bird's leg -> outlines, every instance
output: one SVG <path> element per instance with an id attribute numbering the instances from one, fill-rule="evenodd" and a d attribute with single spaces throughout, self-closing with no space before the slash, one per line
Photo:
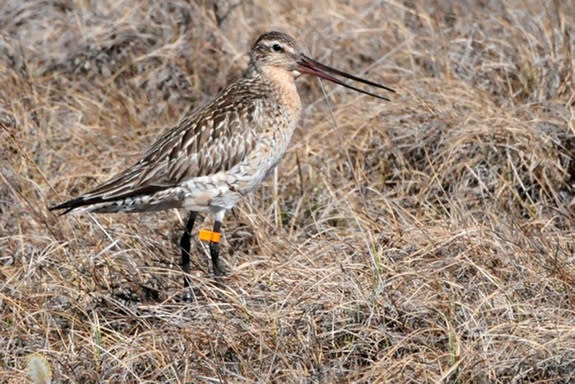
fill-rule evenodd
<path id="1" fill-rule="evenodd" d="M 181 248 L 182 252 L 182 267 L 185 274 L 184 277 L 184 286 L 185 288 L 189 287 L 190 283 L 188 276 L 190 269 L 190 235 L 196 218 L 198 213 L 195 211 L 191 211 L 188 220 L 186 224 L 186 228 L 181 238 L 180 243 Z"/>
<path id="2" fill-rule="evenodd" d="M 209 244 L 210 251 L 210 255 L 212 260 L 214 274 L 217 276 L 223 275 L 225 273 L 225 269 L 222 266 L 219 261 L 219 250 L 220 246 L 219 243 L 221 235 L 221 228 L 222 222 L 218 220 L 215 220 L 214 223 L 212 238 Z"/>

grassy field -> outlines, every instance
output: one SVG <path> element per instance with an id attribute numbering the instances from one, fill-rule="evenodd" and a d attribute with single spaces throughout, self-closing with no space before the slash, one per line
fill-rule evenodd
<path id="1" fill-rule="evenodd" d="M 28 357 L 33 353 L 45 357 L 58 383 L 575 383 L 575 5 L 573 0 L 300 1 L 280 2 L 255 1 L 9 0 L 0 5 L 0 383 L 25 383 Z M 161 131 L 175 124 L 184 111 L 202 106 L 245 69 L 250 45 L 261 32 L 275 29 L 291 33 L 320 61 L 396 88 L 398 93 L 389 104 L 309 77 L 298 82 L 305 110 L 289 150 L 273 177 L 225 218 L 221 257 L 231 272 L 220 282 L 211 277 L 207 249 L 196 240 L 193 246 L 193 302 L 184 303 L 178 244 L 186 212 L 55 216 L 45 207 L 78 195 L 134 162 Z M 211 228 L 210 217 L 197 228 Z"/>

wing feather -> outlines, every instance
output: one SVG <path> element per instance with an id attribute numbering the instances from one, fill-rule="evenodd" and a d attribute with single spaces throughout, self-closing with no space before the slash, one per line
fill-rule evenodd
<path id="1" fill-rule="evenodd" d="M 86 199 L 104 198 L 113 201 L 115 196 L 124 197 L 133 192 L 165 189 L 174 187 L 189 179 L 202 176 L 206 176 L 231 169 L 240 162 L 255 148 L 258 117 L 257 99 L 247 100 L 243 98 L 230 97 L 234 90 L 233 87 L 206 107 L 186 116 L 175 126 L 162 135 L 149 149 L 137 163 L 82 196 Z M 242 102 L 233 102 L 234 99 Z"/>

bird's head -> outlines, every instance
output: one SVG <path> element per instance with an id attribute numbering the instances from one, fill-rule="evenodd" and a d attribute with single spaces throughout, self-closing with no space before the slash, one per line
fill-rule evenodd
<path id="1" fill-rule="evenodd" d="M 335 75 L 354 81 L 383 89 L 391 92 L 395 92 L 393 89 L 365 79 L 354 76 L 321 63 L 305 55 L 294 38 L 287 34 L 274 31 L 265 33 L 258 38 L 254 44 L 250 52 L 251 65 L 259 69 L 271 68 L 283 70 L 292 74 L 295 79 L 302 74 L 314 75 L 359 92 L 378 98 L 389 101 L 387 97 L 369 92 L 351 85 L 335 77 Z"/>

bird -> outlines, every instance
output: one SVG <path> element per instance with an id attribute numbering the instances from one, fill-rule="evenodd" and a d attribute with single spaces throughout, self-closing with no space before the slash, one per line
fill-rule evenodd
<path id="1" fill-rule="evenodd" d="M 214 216 L 213 231 L 199 230 L 200 239 L 208 242 L 214 276 L 221 276 L 227 272 L 219 258 L 221 231 L 225 213 L 258 187 L 275 168 L 285 153 L 302 111 L 302 103 L 296 87 L 296 80 L 303 75 L 313 75 L 381 100 L 390 101 L 388 97 L 351 85 L 353 81 L 395 93 L 392 88 L 355 76 L 321 63 L 304 54 L 296 40 L 287 33 L 272 31 L 263 34 L 255 41 L 249 53 L 249 64 L 242 77 L 229 85 L 214 99 L 203 107 L 187 113 L 172 127 L 160 135 L 137 162 L 85 194 L 49 208 L 62 214 L 85 212 L 103 213 L 156 211 L 170 209 L 185 209 L 189 214 L 180 242 L 182 268 L 184 272 L 184 286 L 189 287 L 191 233 L 198 214 L 205 213 Z"/>

